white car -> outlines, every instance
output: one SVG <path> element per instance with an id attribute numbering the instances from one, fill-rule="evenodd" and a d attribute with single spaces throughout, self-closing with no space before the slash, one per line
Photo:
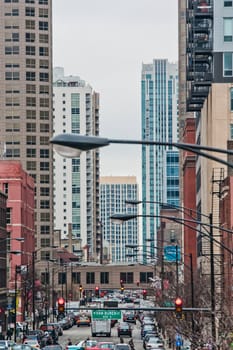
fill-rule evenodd
<path id="1" fill-rule="evenodd" d="M 159 348 L 163 348 L 164 346 L 164 342 L 158 337 L 150 337 L 149 341 L 145 344 L 145 349 L 148 350 Z"/>

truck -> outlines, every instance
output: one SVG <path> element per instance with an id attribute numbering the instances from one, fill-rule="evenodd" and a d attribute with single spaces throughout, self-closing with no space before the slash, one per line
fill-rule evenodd
<path id="1" fill-rule="evenodd" d="M 92 337 L 102 336 L 111 337 L 111 320 L 109 319 L 105 320 L 92 320 L 91 325 L 91 329 Z"/>

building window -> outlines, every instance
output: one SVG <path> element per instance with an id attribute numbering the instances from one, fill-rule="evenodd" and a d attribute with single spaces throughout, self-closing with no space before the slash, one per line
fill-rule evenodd
<path id="1" fill-rule="evenodd" d="M 40 68 L 44 69 L 48 69 L 49 67 L 49 61 L 47 60 L 40 60 L 39 62 Z"/>
<path id="2" fill-rule="evenodd" d="M 230 139 L 233 140 L 233 124 L 230 124 Z"/>
<path id="3" fill-rule="evenodd" d="M 233 70 L 232 64 L 233 64 L 232 56 L 232 52 L 226 52 L 222 54 L 224 55 L 223 62 L 223 74 L 225 77 L 232 76 Z"/>
<path id="4" fill-rule="evenodd" d="M 44 174 L 40 175 L 40 183 L 43 184 L 48 184 L 50 181 L 49 175 L 47 174 Z"/>
<path id="5" fill-rule="evenodd" d="M 41 254 L 41 260 L 44 261 L 49 261 L 50 259 L 50 252 L 48 251 L 42 251 Z"/>
<path id="6" fill-rule="evenodd" d="M 230 89 L 230 109 L 232 113 L 233 111 L 233 87 L 231 88 Z"/>
<path id="7" fill-rule="evenodd" d="M 36 124 L 34 123 L 27 123 L 26 127 L 26 131 L 29 132 L 36 132 Z"/>
<path id="8" fill-rule="evenodd" d="M 35 53 L 36 51 L 34 46 L 26 46 L 26 55 L 35 55 Z"/>
<path id="9" fill-rule="evenodd" d="M 10 71 L 12 72 L 5 72 L 5 80 L 19 80 L 20 76 L 20 73 L 18 72 L 14 72 Z"/>
<path id="10" fill-rule="evenodd" d="M 5 16 L 19 16 L 19 9 L 12 9 L 11 12 L 9 12 L 5 13 Z"/>
<path id="11" fill-rule="evenodd" d="M 26 72 L 26 80 L 29 81 L 35 81 L 36 77 L 36 73 L 34 72 Z"/>
<path id="12" fill-rule="evenodd" d="M 40 98 L 40 107 L 49 107 L 49 99 L 47 98 Z"/>
<path id="13" fill-rule="evenodd" d="M 49 149 L 40 149 L 40 158 L 49 158 Z"/>
<path id="14" fill-rule="evenodd" d="M 46 8 L 39 8 L 39 17 L 48 18 L 48 9 Z"/>
<path id="15" fill-rule="evenodd" d="M 40 214 L 40 218 L 41 222 L 46 222 L 50 221 L 50 213 L 46 212 L 47 213 L 42 213 Z"/>
<path id="16" fill-rule="evenodd" d="M 35 42 L 35 33 L 27 33 L 26 32 L 25 37 L 26 42 Z"/>
<path id="17" fill-rule="evenodd" d="M 49 86 L 47 85 L 40 85 L 40 94 L 49 94 Z"/>
<path id="18" fill-rule="evenodd" d="M 93 272 L 86 272 L 86 284 L 94 284 L 95 282 L 95 273 Z"/>
<path id="19" fill-rule="evenodd" d="M 49 34 L 39 34 L 39 42 L 42 43 L 48 43 L 49 40 L 48 37 L 49 39 L 48 35 Z"/>
<path id="20" fill-rule="evenodd" d="M 150 278 L 153 278 L 153 272 L 140 272 L 140 283 L 148 283 L 150 282 Z"/>
<path id="21" fill-rule="evenodd" d="M 28 84 L 26 86 L 26 93 L 29 94 L 35 94 L 36 92 L 36 85 Z"/>
<path id="22" fill-rule="evenodd" d="M 34 161 L 27 161 L 27 170 L 30 171 L 36 171 L 36 162 Z"/>
<path id="23" fill-rule="evenodd" d="M 9 33 L 7 32 L 5 36 L 5 42 L 19 42 L 19 33 Z"/>
<path id="24" fill-rule="evenodd" d="M 39 4 L 42 5 L 48 5 L 48 0 L 39 0 Z"/>
<path id="25" fill-rule="evenodd" d="M 42 56 L 48 56 L 48 47 L 39 47 L 39 55 Z"/>
<path id="26" fill-rule="evenodd" d="M 27 145 L 36 145 L 36 136 L 29 135 L 28 137 L 27 135 L 26 141 Z"/>
<path id="27" fill-rule="evenodd" d="M 40 230 L 40 234 L 50 234 L 50 226 L 48 225 L 41 225 Z"/>
<path id="28" fill-rule="evenodd" d="M 40 132 L 49 132 L 49 124 L 40 124 Z"/>
<path id="29" fill-rule="evenodd" d="M 121 279 L 124 283 L 131 284 L 133 283 L 133 272 L 121 272 L 120 275 L 120 281 Z"/>
<path id="30" fill-rule="evenodd" d="M 224 27 L 224 42 L 232 42 L 233 34 L 233 19 L 231 18 L 225 18 L 223 19 Z"/>
<path id="31" fill-rule="evenodd" d="M 49 78 L 49 74 L 47 73 L 41 72 L 40 75 L 40 81 L 43 81 L 48 82 Z"/>
<path id="32" fill-rule="evenodd" d="M 48 29 L 48 22 L 44 21 L 39 21 L 39 30 L 42 30 L 47 31 Z"/>
<path id="33" fill-rule="evenodd" d="M 50 208 L 50 204 L 49 200 L 41 200 L 40 203 L 40 209 L 49 209 Z"/>
<path id="34" fill-rule="evenodd" d="M 231 1 L 225 0 L 224 3 L 224 7 L 232 7 L 233 2 Z"/>
<path id="35" fill-rule="evenodd" d="M 81 282 L 81 277 L 80 279 L 81 275 L 80 272 L 72 272 L 72 283 L 76 284 L 80 284 Z"/>
<path id="36" fill-rule="evenodd" d="M 35 21 L 31 20 L 26 20 L 26 29 L 35 29 Z"/>
<path id="37" fill-rule="evenodd" d="M 26 97 L 26 106 L 33 107 L 37 106 L 36 105 L 36 97 Z"/>
<path id="38" fill-rule="evenodd" d="M 26 118 L 29 119 L 35 120 L 36 118 L 36 111 L 34 110 L 27 110 L 26 113 Z"/>
<path id="39" fill-rule="evenodd" d="M 36 67 L 36 63 L 35 59 L 26 59 L 26 68 L 35 68 Z"/>
<path id="40" fill-rule="evenodd" d="M 10 208 L 8 207 L 6 211 L 6 222 L 7 224 L 11 224 L 11 220 L 12 208 Z"/>
<path id="41" fill-rule="evenodd" d="M 49 162 L 40 162 L 40 170 L 43 171 L 49 171 Z"/>
<path id="42" fill-rule="evenodd" d="M 19 53 L 19 46 L 8 46 L 10 47 L 5 47 L 5 54 L 8 55 L 18 55 Z"/>
<path id="43" fill-rule="evenodd" d="M 49 145 L 49 137 L 45 136 L 41 136 L 40 139 L 40 145 Z"/>
<path id="44" fill-rule="evenodd" d="M 35 14 L 35 8 L 33 7 L 26 7 L 25 12 L 25 16 L 33 16 L 34 18 Z"/>
<path id="45" fill-rule="evenodd" d="M 30 158 L 35 158 L 36 156 L 36 149 L 30 148 L 28 149 L 27 150 L 27 157 Z"/>
<path id="46" fill-rule="evenodd" d="M 41 275 L 41 283 L 44 285 L 48 285 L 50 283 L 49 280 L 49 272 L 42 272 Z"/>
<path id="47" fill-rule="evenodd" d="M 58 275 L 58 283 L 59 285 L 63 285 L 66 284 L 66 279 L 67 281 L 66 276 L 66 272 L 59 272 Z"/>
<path id="48" fill-rule="evenodd" d="M 41 187 L 40 189 L 40 193 L 41 197 L 46 196 L 48 197 L 50 193 L 50 189 L 47 187 Z"/>
<path id="49" fill-rule="evenodd" d="M 103 284 L 109 284 L 109 272 L 100 272 L 100 283 Z"/>

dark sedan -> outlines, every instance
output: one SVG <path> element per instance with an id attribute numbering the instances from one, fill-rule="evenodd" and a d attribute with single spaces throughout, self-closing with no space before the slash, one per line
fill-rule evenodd
<path id="1" fill-rule="evenodd" d="M 127 323 L 125 322 L 121 322 L 123 323 L 120 323 L 117 329 L 118 335 L 118 337 L 125 336 L 133 337 L 132 336 L 132 330 L 131 326 Z"/>

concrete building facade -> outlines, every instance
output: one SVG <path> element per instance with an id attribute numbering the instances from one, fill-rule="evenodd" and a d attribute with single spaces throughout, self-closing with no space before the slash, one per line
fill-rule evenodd
<path id="1" fill-rule="evenodd" d="M 60 230 L 62 239 L 68 238 L 69 230 L 69 226 L 71 229 L 71 234 L 75 241 L 79 239 L 83 247 L 87 247 L 89 254 L 88 259 L 95 261 L 99 258 L 99 236 L 100 232 L 99 213 L 99 154 L 97 150 L 92 152 L 84 153 L 78 158 L 73 159 L 62 158 L 59 154 L 54 153 L 54 224 L 55 230 Z M 89 135 L 99 135 L 99 96 L 90 85 L 76 76 L 64 76 L 64 68 L 58 67 L 54 69 L 53 98 L 54 112 L 54 134 L 65 133 L 73 133 Z M 75 253 L 79 249 L 74 242 L 72 245 L 72 252 Z"/>
<path id="2" fill-rule="evenodd" d="M 37 248 L 43 247 L 38 253 L 38 260 L 44 261 L 50 258 L 50 247 L 53 243 L 53 179 L 52 148 L 48 141 L 52 135 L 52 8 L 52 0 L 29 1 L 1 1 L 0 8 L 0 59 L 1 63 L 0 72 L 0 111 L 1 117 L 0 121 L 1 157 L 7 159 L 13 159 L 21 162 L 24 170 L 28 172 L 35 180 L 35 231 Z M 47 244 L 42 243 L 46 240 Z"/>
<path id="3" fill-rule="evenodd" d="M 100 179 L 100 203 L 102 243 L 102 250 L 106 260 L 113 263 L 131 261 L 136 261 L 140 257 L 136 254 L 139 248 L 139 221 L 138 217 L 121 225 L 117 224 L 111 222 L 110 216 L 117 213 L 126 213 L 138 215 L 138 206 L 128 207 L 125 202 L 127 200 L 138 200 L 139 192 L 138 184 L 137 184 L 135 176 L 102 176 Z M 125 245 L 131 245 L 135 246 L 136 250 L 128 249 Z M 126 255 L 132 254 L 134 255 L 130 257 Z"/>

